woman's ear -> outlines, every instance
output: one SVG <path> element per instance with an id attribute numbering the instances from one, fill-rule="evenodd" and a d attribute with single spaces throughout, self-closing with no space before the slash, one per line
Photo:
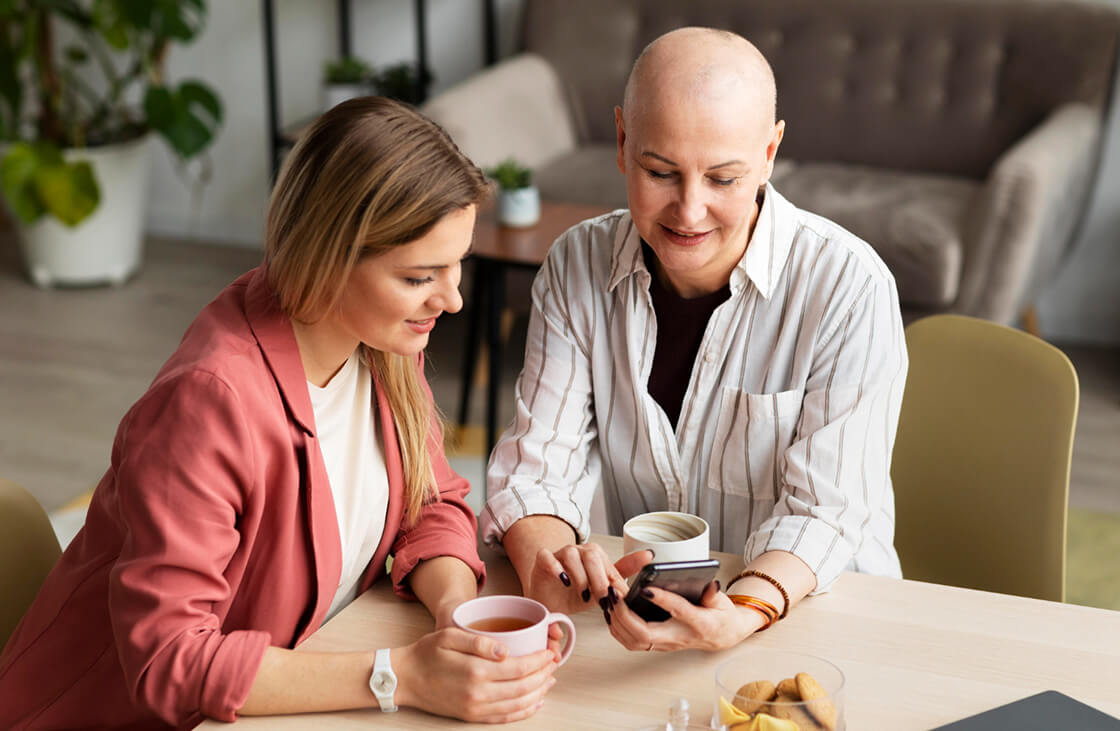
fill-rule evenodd
<path id="1" fill-rule="evenodd" d="M 778 149 L 784 136 L 785 124 L 784 120 L 779 120 L 773 127 L 766 149 L 766 174 L 759 186 L 762 187 L 767 183 L 772 175 Z"/>

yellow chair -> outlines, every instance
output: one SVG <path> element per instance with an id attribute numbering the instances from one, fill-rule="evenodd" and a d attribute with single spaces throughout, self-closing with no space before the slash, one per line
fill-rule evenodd
<path id="1" fill-rule="evenodd" d="M 1065 598 L 1065 561 L 1069 474 L 1079 398 L 1078 378 L 1070 361 L 1060 350 L 1027 333 L 982 320 L 956 315 L 936 315 L 914 322 L 905 329 L 910 364 L 892 466 L 897 518 L 895 542 L 905 578 L 1059 601 Z"/>
<path id="2" fill-rule="evenodd" d="M 0 595 L 0 649 L 4 646 L 25 612 L 37 594 L 42 583 L 60 556 L 61 550 L 56 535 L 45 511 L 34 497 L 18 484 L 0 478 L 0 587 L 4 587 Z"/>

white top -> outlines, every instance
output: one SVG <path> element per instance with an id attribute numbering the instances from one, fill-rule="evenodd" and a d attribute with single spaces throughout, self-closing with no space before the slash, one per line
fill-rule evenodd
<path id="1" fill-rule="evenodd" d="M 676 430 L 647 388 L 658 331 L 638 234 L 626 209 L 577 224 L 556 241 L 534 283 L 525 363 L 516 387 L 516 417 L 492 453 L 488 473 L 489 499 L 481 517 L 484 540 L 494 546 L 514 521 L 531 514 L 553 514 L 569 522 L 586 541 L 593 493 L 602 484 L 610 532 L 619 535 L 624 520 L 643 512 L 668 509 L 695 513 L 710 522 L 712 548 L 742 554 L 747 562 L 770 549 L 798 554 L 817 575 L 819 592 L 827 589 L 844 569 L 897 577 L 902 574 L 893 544 L 894 508 L 889 468 L 908 364 L 895 279 L 869 245 L 832 222 L 797 208 L 768 185 L 750 245 L 730 277 L 730 297 L 713 312 L 699 349 Z"/>
<path id="2" fill-rule="evenodd" d="M 384 532 L 389 490 L 382 435 L 373 397 L 371 373 L 355 351 L 337 374 L 322 389 L 309 382 L 308 387 L 318 434 L 318 439 L 332 492 L 339 528 L 342 567 L 337 590 L 324 622 L 356 598 L 361 580 Z"/>

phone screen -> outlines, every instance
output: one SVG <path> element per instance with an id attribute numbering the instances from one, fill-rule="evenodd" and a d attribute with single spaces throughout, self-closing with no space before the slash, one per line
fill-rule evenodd
<path id="1" fill-rule="evenodd" d="M 715 578 L 719 568 L 719 561 L 715 559 L 666 563 L 651 563 L 643 567 L 635 579 L 625 600 L 629 607 L 645 620 L 651 622 L 665 621 L 670 618 L 669 613 L 641 594 L 642 589 L 652 586 L 676 593 L 687 599 L 694 604 L 698 604 L 706 587 Z"/>

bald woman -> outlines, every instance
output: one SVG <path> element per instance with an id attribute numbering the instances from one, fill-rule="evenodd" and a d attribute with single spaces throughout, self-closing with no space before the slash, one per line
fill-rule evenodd
<path id="1" fill-rule="evenodd" d="M 795 207 L 768 184 L 786 125 L 777 119 L 773 71 L 756 48 L 736 33 L 685 27 L 657 38 L 639 56 L 628 79 L 623 104 L 615 109 L 618 169 L 626 178 L 629 207 L 575 226 L 556 242 L 534 283 L 525 365 L 518 381 L 516 417 L 491 456 L 482 531 L 487 543 L 504 546 L 527 594 L 565 613 L 598 606 L 616 639 L 630 650 L 724 649 L 786 616 L 805 595 L 825 591 L 845 569 L 900 577 L 893 541 L 894 511 L 889 468 L 907 366 L 895 280 L 868 244 L 827 220 Z M 600 489 L 612 534 L 632 516 L 654 510 L 690 511 L 709 522 L 712 549 L 741 553 L 747 568 L 727 587 L 711 584 L 698 607 L 670 592 L 652 588 L 651 599 L 672 615 L 665 623 L 646 623 L 620 602 L 627 576 L 655 557 L 642 550 L 612 565 L 601 548 L 588 542 L 591 502 Z"/>

